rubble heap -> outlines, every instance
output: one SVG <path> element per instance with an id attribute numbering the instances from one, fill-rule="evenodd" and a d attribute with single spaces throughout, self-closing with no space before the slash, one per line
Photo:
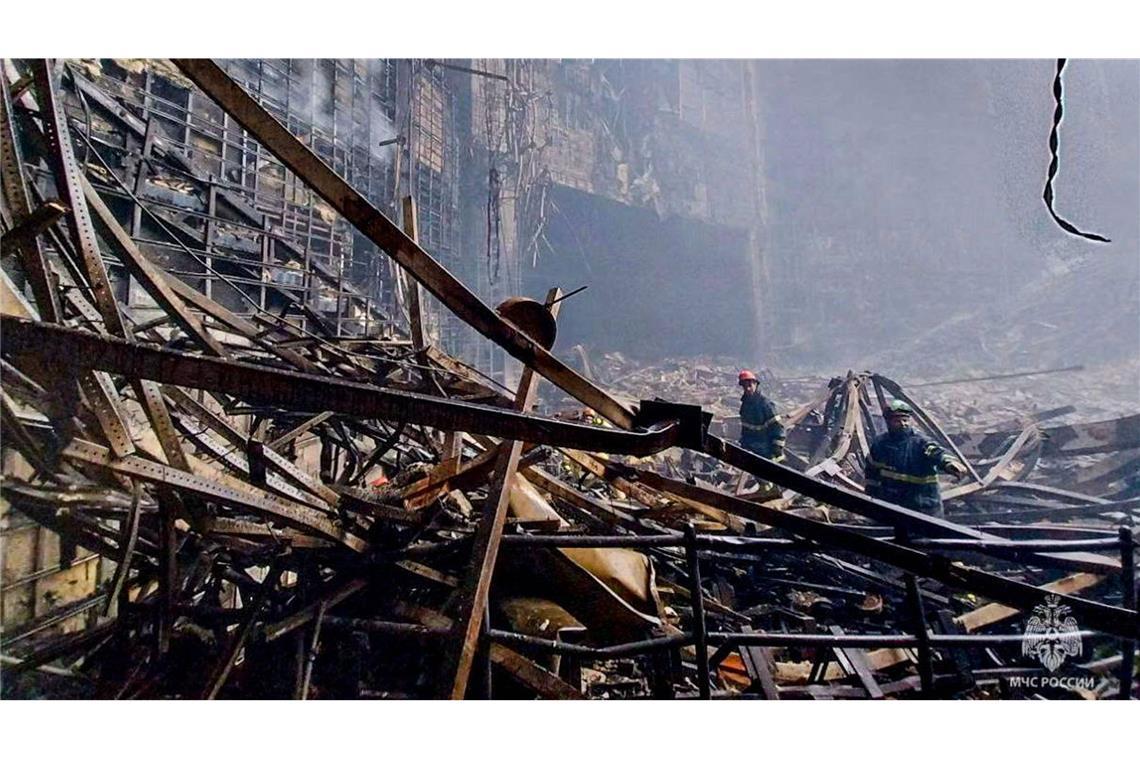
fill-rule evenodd
<path id="1" fill-rule="evenodd" d="M 711 424 L 713 414 L 729 416 L 733 399 L 688 396 L 677 379 L 675 401 L 621 399 L 551 354 L 561 291 L 551 290 L 546 305 L 514 299 L 495 311 L 480 301 L 415 242 L 414 223 L 399 230 L 209 61 L 177 60 L 183 74 L 416 281 L 402 293 L 411 313 L 408 331 L 347 336 L 307 330 L 267 309 L 243 317 L 158 265 L 126 230 L 128 217 L 141 212 L 190 256 L 200 253 L 182 209 L 163 207 L 132 192 L 85 119 L 68 108 L 82 75 L 42 62 L 8 62 L 3 82 L 3 479 L 0 483 L 9 527 L 26 520 L 58 534 L 60 569 L 106 557 L 115 569 L 89 596 L 3 629 L 5 695 L 91 696 L 111 698 L 516 697 L 566 698 L 1000 696 L 1028 693 L 1012 679 L 1044 673 L 1044 662 L 1023 655 L 1023 613 L 1063 603 L 1081 627 L 1065 632 L 1085 654 L 1073 660 L 1088 685 L 1043 688 L 1051 696 L 1131 694 L 1137 625 L 1131 521 L 1137 510 L 1137 417 L 1049 430 L 1036 425 L 953 438 L 916 403 L 921 426 L 972 465 L 968 482 L 947 490 L 952 520 L 941 520 L 864 496 L 859 472 L 888 397 L 914 401 L 890 378 L 856 372 L 819 386 L 788 417 L 791 467 L 738 448 Z M 420 287 L 527 367 L 516 389 L 504 390 L 430 343 L 418 312 Z M 590 411 L 587 420 L 532 412 L 540 377 Z M 1084 488 L 1060 488 L 1045 462 L 1105 454 L 1115 459 L 1064 477 Z M 115 297 L 107 267 L 126 269 L 150 297 L 145 310 Z M 151 161 L 194 166 L 153 139 Z M 257 252 L 246 252 L 235 267 L 261 279 Z"/>

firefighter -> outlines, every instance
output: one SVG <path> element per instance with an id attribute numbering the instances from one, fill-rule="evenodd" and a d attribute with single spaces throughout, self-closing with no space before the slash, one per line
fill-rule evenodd
<path id="1" fill-rule="evenodd" d="M 743 390 L 740 411 L 741 428 L 740 445 L 752 452 L 777 462 L 784 460 L 785 434 L 784 428 L 772 402 L 760 392 L 757 376 L 751 370 L 742 370 L 738 376 L 738 383 Z"/>
<path id="2" fill-rule="evenodd" d="M 613 427 L 608 421 L 589 407 L 582 407 L 573 410 L 555 413 L 554 417 L 599 427 Z M 586 490 L 588 486 L 594 479 L 590 471 L 566 455 L 562 456 L 561 469 L 565 477 L 575 480 L 580 490 Z M 609 455 L 603 452 L 592 454 L 596 459 L 609 460 Z"/>
<path id="3" fill-rule="evenodd" d="M 965 466 L 940 446 L 926 438 L 911 427 L 913 411 L 909 404 L 893 399 L 883 413 L 889 430 L 872 443 L 865 469 L 866 492 L 869 496 L 942 518 L 944 514 L 937 472 L 947 472 L 960 480 L 967 472 Z"/>

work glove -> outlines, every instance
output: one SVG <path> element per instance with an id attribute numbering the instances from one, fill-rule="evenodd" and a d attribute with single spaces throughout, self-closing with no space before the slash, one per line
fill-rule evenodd
<path id="1" fill-rule="evenodd" d="M 949 460 L 946 464 L 946 468 L 947 472 L 954 476 L 960 482 L 967 474 L 967 470 L 964 465 L 954 460 Z"/>

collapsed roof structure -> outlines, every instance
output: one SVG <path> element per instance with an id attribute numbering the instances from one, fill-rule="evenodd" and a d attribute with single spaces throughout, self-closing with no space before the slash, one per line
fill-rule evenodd
<path id="1" fill-rule="evenodd" d="M 630 404 L 552 352 L 564 292 L 551 288 L 545 303 L 515 298 L 491 308 L 419 244 L 414 202 L 399 227 L 222 69 L 210 60 L 175 60 L 178 73 L 218 106 L 227 126 L 280 163 L 308 205 L 346 223 L 394 261 L 406 328 L 335 268 L 291 244 L 254 208 L 73 67 L 43 61 L 5 62 L 3 84 L 3 496 L 11 520 L 58 536 L 58 566 L 5 581 L 5 593 L 30 590 L 31 610 L 3 633 L 5 688 L 16 694 L 49 693 L 123 698 L 540 696 L 544 698 L 757 696 L 770 699 L 1018 694 L 1014 680 L 1053 670 L 1022 653 L 1021 613 L 1065 607 L 1080 627 L 1062 632 L 1085 653 L 1083 697 L 1130 695 L 1138 631 L 1132 521 L 1139 507 L 1140 416 L 1049 430 L 1031 420 L 1019 429 L 951 436 L 894 381 L 870 372 L 839 377 L 787 416 L 791 460 L 780 465 L 734 445 L 704 407 L 648 397 Z M 911 402 L 925 431 L 968 463 L 968 482 L 945 490 L 953 519 L 942 519 L 866 497 L 859 473 L 889 397 Z M 436 346 L 422 310 L 428 295 L 524 366 L 516 387 L 504 387 Z M 558 417 L 533 411 L 542 379 L 590 410 Z M 1117 457 L 1060 483 L 1042 462 L 1105 452 Z M 85 592 L 40 612 L 35 599 L 59 573 Z M 164 202 L 156 177 L 186 181 L 201 207 Z M 336 303 L 333 321 L 294 287 L 298 281 Z"/>

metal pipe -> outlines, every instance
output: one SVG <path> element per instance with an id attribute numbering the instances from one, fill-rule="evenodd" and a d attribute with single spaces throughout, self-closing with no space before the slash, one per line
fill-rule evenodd
<path id="1" fill-rule="evenodd" d="M 502 546 L 542 546 L 564 548 L 593 548 L 610 547 L 633 548 L 666 547 L 678 547 L 684 545 L 684 538 L 678 535 L 609 535 L 553 534 L 516 534 L 512 535 L 504 535 L 501 540 Z"/>
<path id="2" fill-rule="evenodd" d="M 1116 549 L 1119 545 L 1118 538 L 1107 538 L 1103 539 L 994 541 L 965 539 L 914 539 L 908 544 L 918 547 L 941 548 L 956 548 L 974 550 L 1019 552 L 1020 551 L 1065 551 L 1091 549 Z"/>
<path id="3" fill-rule="evenodd" d="M 711 699 L 710 670 L 706 622 L 700 571 L 700 562 L 696 529 L 690 521 L 685 528 L 685 540 L 686 558 L 689 574 L 689 587 L 692 610 L 694 637 L 698 670 L 698 688 L 701 699 Z"/>
<path id="4" fill-rule="evenodd" d="M 912 648 L 920 645 L 919 637 L 913 634 L 846 634 L 842 635 L 806 634 L 741 633 L 709 631 L 706 635 L 706 644 L 715 646 L 723 644 L 780 647 L 839 647 L 865 649 L 885 647 Z M 589 660 L 620 659 L 668 649 L 674 649 L 694 643 L 692 635 L 673 635 L 605 647 L 594 647 L 557 641 L 508 631 L 491 629 L 486 634 L 489 640 L 515 646 L 536 649 L 548 653 L 572 655 Z M 1020 644 L 1024 638 L 1021 634 L 937 634 L 927 637 L 931 647 L 944 648 L 988 647 L 997 645 Z M 1083 639 L 1104 635 L 1097 631 L 1081 630 L 1072 634 Z"/>
<path id="5" fill-rule="evenodd" d="M 320 643 L 320 635 L 328 604 L 327 600 L 321 602 L 318 608 L 307 650 L 301 681 L 296 698 L 306 702 L 313 671 L 317 657 Z"/>
<path id="6" fill-rule="evenodd" d="M 524 545 L 568 548 L 599 547 L 679 547 L 685 545 L 683 538 L 678 534 L 660 535 L 609 535 L 605 536 L 576 534 L 522 534 L 503 536 L 503 545 Z M 910 541 L 908 545 L 932 548 L 948 548 L 1011 552 L 1064 551 L 1082 549 L 1116 549 L 1120 543 L 1117 537 L 1104 539 L 997 541 L 966 539 L 917 539 Z M 746 553 L 752 550 L 771 549 L 817 551 L 819 547 L 803 540 L 699 535 L 697 541 L 699 547 L 708 549 L 729 548 Z"/>
<path id="7" fill-rule="evenodd" d="M 429 69 L 436 66 L 482 77 L 510 83 L 509 78 L 502 75 L 472 68 L 444 62 L 437 59 L 424 59 L 424 65 Z"/>
<path id="8" fill-rule="evenodd" d="M 489 640 L 505 644 L 531 648 L 550 653 L 575 655 L 583 659 L 594 660 L 619 659 L 687 645 L 693 642 L 692 636 L 686 634 L 668 636 L 604 647 L 592 647 L 555 641 L 548 639 L 507 631 L 492 629 L 485 634 Z"/>
<path id="9" fill-rule="evenodd" d="M 928 387 L 940 385 L 959 384 L 1025 377 L 1064 372 L 1081 371 L 1085 369 L 1084 365 L 1072 365 L 1064 367 L 1023 372 L 991 375 L 973 378 L 963 378 L 945 379 L 920 383 L 907 383 L 908 388 Z"/>
<path id="10" fill-rule="evenodd" d="M 484 609 L 482 625 L 483 643 L 483 657 L 482 655 L 484 699 L 489 700 L 493 700 L 493 684 L 492 680 L 493 670 L 493 661 L 490 654 L 491 646 L 491 642 L 486 639 L 486 634 L 491 628 L 490 607 L 488 604 Z"/>
<path id="11" fill-rule="evenodd" d="M 426 625 L 380 620 L 326 616 L 323 622 L 325 627 L 336 629 L 346 629 L 374 633 L 397 635 L 442 637 L 450 634 L 450 629 L 425 626 Z"/>
<path id="12" fill-rule="evenodd" d="M 710 644 L 730 643 L 772 647 L 821 646 L 864 649 L 862 648 L 896 647 L 901 648 L 916 647 L 922 642 L 916 634 L 847 634 L 841 635 L 708 632 L 707 639 Z M 1006 644 L 1020 644 L 1023 640 L 1023 634 L 933 634 L 926 637 L 932 647 L 945 648 L 956 648 L 983 647 Z M 1082 630 L 1073 633 L 1081 639 L 1104 635 L 1098 631 Z"/>
<path id="13" fill-rule="evenodd" d="M 1135 570 L 1135 553 L 1134 538 L 1131 528 L 1122 525 L 1119 529 L 1119 540 L 1121 556 L 1121 580 L 1123 595 L 1122 606 L 1133 610 L 1137 610 L 1137 594 Z M 1119 699 L 1126 700 L 1131 699 L 1134 675 L 1137 641 L 1135 637 L 1123 639 L 1121 654 Z"/>
<path id="14" fill-rule="evenodd" d="M 928 699 L 933 697 L 934 679 L 930 635 L 926 625 L 925 613 L 922 596 L 919 592 L 917 581 L 914 575 L 907 575 L 906 582 L 910 606 L 913 612 L 918 644 L 919 669 L 923 697 Z"/>

